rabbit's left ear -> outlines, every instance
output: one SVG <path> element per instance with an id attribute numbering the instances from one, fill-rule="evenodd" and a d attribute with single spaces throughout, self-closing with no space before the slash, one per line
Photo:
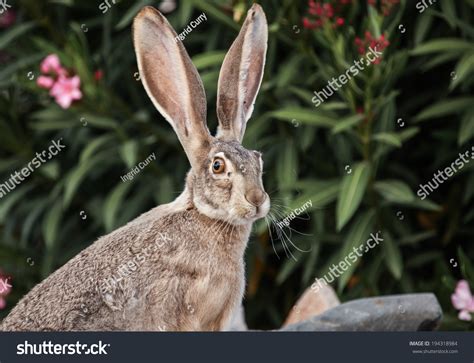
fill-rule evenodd
<path id="1" fill-rule="evenodd" d="M 233 140 L 242 141 L 247 122 L 252 113 L 255 100 L 262 81 L 267 47 L 268 31 L 266 18 L 262 8 L 258 4 L 254 4 L 248 12 L 247 16 L 238 36 L 232 45 L 225 58 L 221 69 L 218 83 L 217 112 L 219 123 L 216 137 L 227 140 Z"/>
<path id="2" fill-rule="evenodd" d="M 147 93 L 155 106 L 163 116 L 173 127 L 184 149 L 193 168 L 199 168 L 207 151 L 211 138 L 206 122 L 206 99 L 202 82 L 196 69 L 176 33 L 164 16 L 153 7 L 146 6 L 135 17 L 133 25 L 133 38 L 137 59 L 138 66 L 142 81 Z"/>

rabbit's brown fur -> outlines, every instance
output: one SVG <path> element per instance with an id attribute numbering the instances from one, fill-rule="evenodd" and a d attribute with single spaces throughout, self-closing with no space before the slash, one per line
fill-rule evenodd
<path id="1" fill-rule="evenodd" d="M 263 166 L 260 153 L 243 148 L 240 143 L 260 84 L 266 50 L 266 21 L 260 6 L 254 5 L 248 15 L 241 32 L 225 60 L 219 81 L 222 92 L 218 109 L 225 119 L 221 120 L 217 137 L 211 137 L 205 125 L 205 97 L 200 80 L 181 43 L 172 44 L 175 32 L 157 10 L 147 7 L 138 14 L 134 24 L 134 39 L 140 71 L 146 89 L 153 102 L 174 128 L 188 156 L 192 167 L 187 177 L 184 192 L 173 202 L 155 208 L 95 242 L 31 290 L 13 309 L 0 326 L 0 330 L 168 330 L 173 331 L 222 329 L 242 300 L 245 285 L 244 254 L 253 221 L 265 215 L 269 207 L 269 198 L 263 190 L 261 175 Z M 154 66 L 173 63 L 180 64 L 171 78 Z M 124 265 L 130 267 L 117 283 L 110 282 Z M 260 63 L 259 67 L 251 66 L 248 56 L 255 53 Z M 225 172 L 215 172 L 215 160 L 225 164 Z M 240 68 L 240 72 L 229 72 L 229 64 Z M 161 45 L 154 54 L 154 45 L 159 40 Z M 234 83 L 234 95 L 229 83 Z M 263 35 L 256 31 L 265 31 Z"/>
<path id="2" fill-rule="evenodd" d="M 242 277 L 244 273 L 242 259 L 249 230 L 248 226 L 237 226 L 232 233 L 220 234 L 226 227 L 230 232 L 231 227 L 210 219 L 196 211 L 189 202 L 189 194 L 187 190 L 178 200 L 168 205 L 160 206 L 143 215 L 121 228 L 102 238 L 71 260 L 32 290 L 13 310 L 2 324 L 2 330 L 219 330 L 243 294 Z M 145 259 L 135 272 L 121 281 L 110 295 L 100 293 L 102 283 L 110 276 L 116 274 L 119 267 L 125 261 L 129 261 L 160 237 L 156 232 L 169 229 L 179 226 L 179 230 L 174 229 L 160 243 L 162 249 Z M 91 277 L 99 278 L 93 284 L 89 283 Z M 189 239 L 190 232 L 194 238 Z"/>

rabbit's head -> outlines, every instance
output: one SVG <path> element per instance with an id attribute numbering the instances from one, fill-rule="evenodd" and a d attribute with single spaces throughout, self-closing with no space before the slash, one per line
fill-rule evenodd
<path id="1" fill-rule="evenodd" d="M 176 33 L 162 14 L 152 7 L 144 7 L 135 18 L 133 26 L 133 37 L 139 70 L 144 87 L 156 108 L 173 127 L 186 153 L 191 165 L 191 170 L 188 176 L 188 185 L 194 204 L 200 212 L 212 218 L 223 219 L 235 224 L 245 224 L 267 215 L 270 205 L 269 197 L 263 189 L 262 178 L 263 161 L 260 152 L 245 149 L 241 144 L 262 79 L 266 53 L 268 32 L 266 19 L 262 8 L 255 3 L 249 11 L 241 30 L 226 56 L 221 69 L 218 84 L 217 109 L 218 125 L 216 136 L 210 134 L 206 121 L 206 99 L 202 82 L 183 45 Z"/>

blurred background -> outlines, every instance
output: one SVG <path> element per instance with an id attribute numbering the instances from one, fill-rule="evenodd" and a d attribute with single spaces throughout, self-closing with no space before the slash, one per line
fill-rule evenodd
<path id="1" fill-rule="evenodd" d="M 420 184 L 427 184 L 438 170 L 449 166 L 464 152 L 472 150 L 474 131 L 474 0 L 403 1 L 389 0 L 259 1 L 268 17 L 269 45 L 263 82 L 243 145 L 263 152 L 265 164 L 264 183 L 273 203 L 271 217 L 255 224 L 246 255 L 247 288 L 244 302 L 248 327 L 261 330 L 279 327 L 302 292 L 372 234 L 380 230 L 385 241 L 364 256 L 332 284 L 341 302 L 369 296 L 416 292 L 435 292 L 445 312 L 442 329 L 473 330 L 474 300 L 464 285 L 458 289 L 467 311 L 459 318 L 460 303 L 453 305 L 452 296 L 459 281 L 464 280 L 474 289 L 474 161 L 469 162 L 422 201 L 416 194 Z M 0 276 L 13 286 L 0 289 L 0 318 L 5 316 L 18 300 L 36 284 L 94 241 L 158 204 L 169 202 L 181 192 L 189 164 L 172 128 L 153 107 L 140 81 L 131 40 L 131 21 L 143 5 L 159 6 L 179 34 L 203 12 L 207 17 L 183 41 L 202 78 L 207 95 L 209 128 L 214 132 L 217 79 L 223 58 L 235 37 L 252 2 L 243 0 L 129 1 L 7 1 L 0 11 L 0 184 L 29 163 L 54 140 L 61 139 L 66 148 L 35 170 L 28 178 L 0 198 Z M 365 55 L 371 45 L 384 52 L 382 58 L 372 63 L 317 108 L 311 99 L 333 78 L 345 73 L 354 61 Z M 157 158 L 129 182 L 120 178 L 154 152 Z M 313 205 L 282 229 L 274 224 L 310 200 Z"/>

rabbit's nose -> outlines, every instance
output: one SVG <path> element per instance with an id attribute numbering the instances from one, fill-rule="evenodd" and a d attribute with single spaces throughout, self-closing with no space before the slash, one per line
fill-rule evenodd
<path id="1" fill-rule="evenodd" d="M 256 188 L 252 189 L 250 189 L 245 195 L 246 200 L 250 203 L 256 207 L 258 207 L 262 205 L 266 197 L 266 196 L 265 192 L 260 189 Z"/>

